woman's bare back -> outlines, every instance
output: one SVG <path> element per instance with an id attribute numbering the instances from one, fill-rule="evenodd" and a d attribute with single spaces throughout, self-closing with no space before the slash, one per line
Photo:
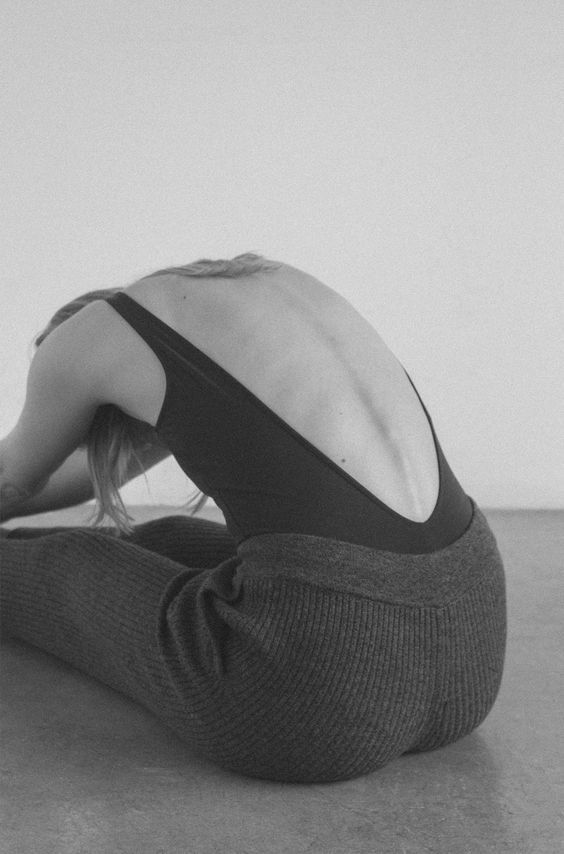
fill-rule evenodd
<path id="1" fill-rule="evenodd" d="M 167 275 L 142 280 L 125 289 L 127 294 L 182 335 L 238 380 L 291 427 L 395 512 L 415 522 L 423 522 L 434 512 L 439 486 L 437 457 L 429 422 L 402 366 L 370 324 L 342 297 L 310 275 L 284 264 L 280 269 L 237 279 L 212 278 L 204 279 Z M 105 326 L 109 339 L 120 342 L 120 370 L 113 376 L 112 400 L 131 415 L 156 425 L 167 386 L 162 366 L 147 344 L 108 305 L 101 304 L 108 317 Z"/>

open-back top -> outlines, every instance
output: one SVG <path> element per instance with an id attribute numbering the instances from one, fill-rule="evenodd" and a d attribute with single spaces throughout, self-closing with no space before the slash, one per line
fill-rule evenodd
<path id="1" fill-rule="evenodd" d="M 229 531 L 238 542 L 263 533 L 293 533 L 308 534 L 399 553 L 429 553 L 450 545 L 463 534 L 472 519 L 472 505 L 445 459 L 430 417 L 409 375 L 405 372 L 417 394 L 431 427 L 439 468 L 439 494 L 432 515 L 422 523 L 408 519 L 387 506 L 283 420 L 246 387 L 183 336 L 127 294 L 120 292 L 105 300 L 138 333 L 159 359 L 166 377 L 166 392 L 155 430 L 189 478 L 222 509 Z"/>

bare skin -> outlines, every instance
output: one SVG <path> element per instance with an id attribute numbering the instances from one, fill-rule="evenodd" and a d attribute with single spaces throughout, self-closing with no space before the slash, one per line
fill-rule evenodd
<path id="1" fill-rule="evenodd" d="M 241 279 L 194 279 L 170 275 L 142 280 L 125 289 L 127 294 L 178 332 L 236 378 L 298 432 L 391 509 L 410 520 L 421 523 L 431 516 L 437 500 L 439 483 L 436 453 L 428 420 L 402 366 L 378 334 L 345 299 L 313 277 L 285 264 L 281 269 Z M 156 425 L 166 390 L 164 370 L 149 345 L 104 301 L 96 304 L 107 348 L 119 346 L 119 366 L 108 379 L 107 398 L 132 416 Z"/>

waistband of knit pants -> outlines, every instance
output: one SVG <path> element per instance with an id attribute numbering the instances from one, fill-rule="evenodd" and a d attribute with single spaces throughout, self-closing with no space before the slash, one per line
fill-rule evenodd
<path id="1" fill-rule="evenodd" d="M 467 529 L 457 541 L 435 552 L 422 554 L 407 554 L 373 549 L 350 543 L 311 535 L 278 533 L 256 535 L 245 540 L 237 547 L 240 563 L 237 571 L 241 580 L 248 578 L 289 580 L 293 579 L 375 599 L 405 605 L 441 607 L 462 597 L 482 581 L 504 571 L 495 537 L 485 517 L 471 498 L 473 509 L 472 519 Z"/>

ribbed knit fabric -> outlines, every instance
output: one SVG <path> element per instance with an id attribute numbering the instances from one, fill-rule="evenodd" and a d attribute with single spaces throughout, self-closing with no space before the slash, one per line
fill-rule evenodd
<path id="1" fill-rule="evenodd" d="M 124 539 L 91 529 L 3 530 L 0 545 L 3 632 L 36 645 L 133 698 L 156 714 L 194 749 L 224 767 L 247 775 L 281 781 L 328 782 L 367 774 L 405 752 L 435 749 L 467 734 L 482 722 L 494 703 L 501 681 L 505 647 L 505 586 L 502 562 L 492 530 L 474 501 L 471 525 L 455 543 L 430 554 L 400 554 L 304 534 L 265 534 L 249 538 L 237 547 L 223 525 L 181 517 L 171 517 L 140 525 L 132 536 Z"/>

